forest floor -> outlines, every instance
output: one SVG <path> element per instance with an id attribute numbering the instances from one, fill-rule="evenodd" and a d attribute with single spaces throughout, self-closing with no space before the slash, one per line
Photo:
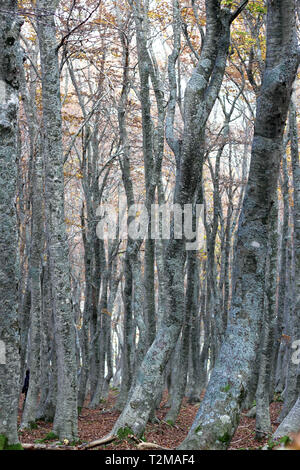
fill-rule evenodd
<path id="1" fill-rule="evenodd" d="M 167 394 L 164 394 L 160 407 L 157 411 L 156 416 L 160 422 L 148 424 L 144 435 L 145 441 L 173 450 L 183 441 L 194 420 L 194 419 L 200 404 L 190 404 L 184 399 L 180 414 L 174 426 L 165 422 L 164 419 L 168 410 L 165 406 L 167 401 Z M 114 407 L 117 391 L 111 391 L 107 401 L 99 406 L 97 410 L 91 410 L 87 406 L 83 408 L 79 417 L 78 424 L 79 439 L 83 443 L 90 442 L 101 438 L 109 434 L 120 413 L 114 410 Z M 261 441 L 255 440 L 255 418 L 247 418 L 246 412 L 242 412 L 239 426 L 232 440 L 229 450 L 255 450 L 259 449 L 267 443 L 268 439 Z M 35 429 L 20 431 L 20 441 L 23 443 L 32 444 L 36 443 L 53 444 L 53 440 L 45 438 L 52 430 L 52 423 L 47 423 L 43 421 L 37 421 Z M 108 444 L 93 448 L 99 450 L 132 450 L 137 448 L 137 442 L 129 438 L 122 441 L 117 440 Z M 270 412 L 273 429 L 274 432 L 278 425 L 276 421 L 282 405 L 280 402 L 273 402 L 270 406 Z M 19 420 L 21 419 L 21 415 L 23 404 L 23 398 L 21 397 L 19 405 Z"/>

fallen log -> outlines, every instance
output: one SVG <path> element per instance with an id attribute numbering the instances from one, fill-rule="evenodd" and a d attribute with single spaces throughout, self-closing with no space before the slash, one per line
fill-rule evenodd
<path id="1" fill-rule="evenodd" d="M 105 437 L 80 446 L 79 447 L 80 450 L 85 450 L 99 446 L 104 445 L 113 441 L 116 440 L 117 436 L 113 435 L 107 435 Z"/>
<path id="2" fill-rule="evenodd" d="M 28 443 L 23 443 L 21 444 L 24 450 L 78 450 L 78 448 L 73 446 L 59 445 L 40 444 Z"/>
<path id="3" fill-rule="evenodd" d="M 107 444 L 116 440 L 117 436 L 115 435 L 109 435 L 97 440 L 77 446 L 72 446 L 53 444 L 22 443 L 23 450 L 85 450 L 93 448 L 99 446 Z M 172 450 L 168 448 L 160 446 L 154 443 L 148 442 L 142 442 L 136 438 L 134 440 L 138 441 L 137 450 L 149 450 L 153 449 L 160 450 Z"/>
<path id="4" fill-rule="evenodd" d="M 164 447 L 158 445 L 153 443 L 147 442 L 141 442 L 137 447 L 138 450 L 149 450 L 153 449 L 162 450 L 171 450 L 171 449 Z"/>

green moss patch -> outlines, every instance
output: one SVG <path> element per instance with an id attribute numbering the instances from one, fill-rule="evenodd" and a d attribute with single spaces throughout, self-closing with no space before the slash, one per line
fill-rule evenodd
<path id="1" fill-rule="evenodd" d="M 9 445 L 7 437 L 5 435 L 1 434 L 0 437 L 0 450 L 23 450 L 22 445 L 19 443 Z"/>
<path id="2" fill-rule="evenodd" d="M 131 428 L 127 427 L 123 427 L 125 428 L 120 428 L 117 433 L 118 439 L 122 441 L 123 440 L 124 440 L 129 436 L 134 434 Z"/>

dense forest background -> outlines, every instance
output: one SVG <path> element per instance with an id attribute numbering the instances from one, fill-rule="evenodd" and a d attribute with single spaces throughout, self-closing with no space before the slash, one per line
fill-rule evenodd
<path id="1" fill-rule="evenodd" d="M 156 422 L 162 398 L 167 411 L 162 421 L 175 427 L 183 402 L 199 406 L 192 425 L 185 430 L 179 449 L 227 449 L 237 429 L 241 413 L 248 409 L 255 420 L 256 440 L 279 438 L 300 430 L 300 198 L 299 131 L 299 0 L 123 0 L 34 0 L 30 1 L 0 0 L 0 449 L 21 447 L 22 433 L 43 421 L 53 423 L 53 436 L 65 444 L 78 442 L 78 420 L 85 409 L 97 410 L 115 394 L 114 410 L 118 415 L 102 444 L 117 438 L 142 439 L 148 422 Z M 270 405 L 275 400 L 282 403 L 274 436 L 271 422 Z M 179 220 L 172 212 L 168 221 L 164 208 L 171 206 L 179 211 Z M 176 225 L 186 226 L 191 222 L 190 234 Z M 153 207 L 162 209 L 157 221 Z M 21 391 L 25 394 L 19 412 Z M 197 249 L 190 246 L 197 239 Z M 100 234 L 103 225 L 106 236 Z"/>

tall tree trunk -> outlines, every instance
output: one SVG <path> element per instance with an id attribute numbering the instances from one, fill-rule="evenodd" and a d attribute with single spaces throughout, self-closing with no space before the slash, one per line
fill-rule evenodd
<path id="1" fill-rule="evenodd" d="M 56 351 L 54 341 L 54 324 L 52 298 L 52 292 L 50 279 L 49 256 L 47 256 L 42 271 L 42 311 L 40 328 L 41 326 L 41 361 L 40 363 L 41 367 L 40 384 L 41 392 L 39 404 L 36 416 L 36 419 L 42 419 L 48 422 L 53 422 L 55 414 L 57 395 L 57 368 Z"/>
<path id="2" fill-rule="evenodd" d="M 29 427 L 30 423 L 35 422 L 38 403 L 40 371 L 41 331 L 42 297 L 41 283 L 43 238 L 43 166 L 39 145 L 37 145 L 37 149 L 35 157 L 33 175 L 32 215 L 32 233 L 30 261 L 30 269 L 31 297 L 30 330 L 30 341 L 29 361 L 30 377 L 29 386 L 26 398 L 21 427 L 25 428 Z"/>
<path id="3" fill-rule="evenodd" d="M 180 342 L 180 347 L 177 364 L 174 364 L 175 369 L 174 380 L 174 386 L 172 392 L 172 396 L 171 407 L 165 419 L 167 421 L 175 422 L 178 416 L 186 389 L 188 368 L 189 352 L 190 327 L 192 318 L 195 314 L 197 303 L 197 297 L 196 293 L 198 280 L 195 275 L 197 271 L 195 266 L 197 262 L 196 251 L 190 251 L 187 256 L 187 286 L 185 296 L 185 313 Z"/>
<path id="4" fill-rule="evenodd" d="M 183 210 L 185 205 L 195 203 L 195 194 L 202 179 L 202 167 L 204 155 L 205 135 L 205 126 L 220 89 L 224 73 L 230 38 L 230 25 L 235 16 L 221 10 L 220 1 L 212 2 L 206 0 L 207 22 L 207 35 L 202 50 L 200 59 L 187 86 L 185 94 L 185 124 L 180 165 L 180 177 L 178 181 L 178 190 L 174 200 Z M 166 312 L 160 328 L 137 373 L 136 380 L 130 392 L 128 401 L 113 430 L 115 434 L 120 428 L 129 427 L 136 434 L 142 434 L 155 404 L 156 397 L 153 393 L 161 382 L 165 367 L 177 341 L 182 327 L 184 307 L 184 296 L 183 273 L 185 254 L 185 239 L 175 239 L 173 233 L 166 249 L 165 260 L 166 292 Z M 180 147 L 178 140 L 174 138 L 173 121 L 171 116 L 169 123 L 168 138 L 175 153 Z M 173 4 L 177 11 L 179 10 L 178 2 L 174 0 Z M 173 100 L 169 100 L 172 106 Z"/>
<path id="5" fill-rule="evenodd" d="M 58 382 L 56 411 L 54 421 L 54 431 L 58 434 L 60 439 L 68 439 L 72 441 L 77 438 L 77 377 L 75 347 L 75 330 L 71 299 L 71 295 L 68 248 L 66 233 L 64 209 L 64 183 L 62 137 L 60 83 L 54 16 L 59 0 L 38 0 L 36 4 L 37 26 L 41 60 L 44 139 L 44 151 L 46 174 L 45 188 L 49 214 L 48 227 L 48 233 L 50 272 L 53 299 L 55 338 L 57 361 Z"/>
<path id="6" fill-rule="evenodd" d="M 5 0 L 1 2 L 0 21 L 0 157 L 0 296 L 1 300 L 0 323 L 0 450 L 6 449 L 21 448 L 18 437 L 17 426 L 20 374 L 20 358 L 19 354 L 20 342 L 17 312 L 18 277 L 17 256 L 18 243 L 17 234 L 17 220 L 15 203 L 17 180 L 17 130 L 19 75 L 19 33 L 22 24 L 16 15 L 17 2 L 13 0 Z"/>
<path id="7" fill-rule="evenodd" d="M 267 19 L 267 48 L 266 65 L 262 87 L 258 100 L 249 177 L 238 229 L 234 268 L 232 301 L 226 338 L 223 344 L 203 400 L 194 422 L 185 441 L 181 444 L 180 449 L 222 449 L 227 448 L 238 424 L 241 406 L 246 394 L 260 340 L 265 288 L 265 268 L 267 253 L 269 219 L 275 199 L 282 149 L 283 132 L 288 110 L 293 83 L 298 69 L 299 59 L 295 21 L 295 1 L 287 0 L 269 0 Z"/>
<path id="8" fill-rule="evenodd" d="M 42 288 L 41 284 L 42 268 L 42 253 L 44 246 L 44 232 L 43 195 L 44 191 L 43 184 L 43 179 L 44 171 L 42 158 L 36 106 L 34 101 L 35 97 L 35 87 L 26 88 L 27 86 L 24 67 L 22 68 L 20 85 L 22 98 L 28 126 L 29 130 L 30 150 L 30 195 L 32 211 L 31 220 L 31 241 L 28 278 L 31 295 L 29 341 L 30 346 L 29 355 L 29 360 L 27 366 L 30 370 L 30 380 L 23 413 L 22 418 L 21 428 L 27 428 L 30 424 L 36 420 L 36 416 L 40 387 L 40 374 L 41 370 L 40 363 L 42 332 L 41 326 L 42 304 Z"/>
<path id="9" fill-rule="evenodd" d="M 293 237 L 294 259 L 294 274 L 295 284 L 294 289 L 295 297 L 292 306 L 292 315 L 291 322 L 292 326 L 291 345 L 296 341 L 300 341 L 300 172 L 298 142 L 297 119 L 295 103 L 291 101 L 289 120 L 289 129 L 291 144 L 292 170 L 293 180 L 293 198 L 294 202 L 292 210 L 293 222 Z M 292 361 L 290 357 L 288 365 L 287 383 L 285 392 L 284 403 L 280 418 L 282 419 L 286 417 L 299 396 L 299 366 L 298 361 Z M 299 407 L 299 404 L 292 413 L 290 417 L 285 420 L 279 432 L 284 429 L 287 424 L 290 425 L 291 421 L 295 419 L 296 411 Z M 300 428 L 300 418 L 299 421 L 299 430 Z"/>
<path id="10" fill-rule="evenodd" d="M 286 344 L 283 337 L 284 328 L 286 324 L 286 320 L 285 316 L 287 296 L 288 286 L 288 276 L 289 270 L 287 265 L 288 261 L 289 222 L 289 182 L 287 166 L 287 156 L 285 151 L 282 158 L 282 178 L 280 177 L 282 197 L 283 199 L 283 219 L 281 233 L 280 256 L 279 282 L 278 289 L 278 296 L 277 317 L 275 347 L 275 358 L 274 360 L 277 373 L 275 379 L 275 387 L 276 391 L 283 392 L 285 379 L 284 379 L 286 370 L 284 366 L 284 358 L 286 351 Z"/>
<path id="11" fill-rule="evenodd" d="M 270 220 L 268 267 L 266 290 L 264 320 L 261 353 L 259 359 L 259 377 L 256 394 L 256 437 L 259 439 L 268 436 L 272 430 L 269 407 L 270 403 L 270 380 L 272 367 L 273 351 L 275 335 L 276 317 L 276 297 L 277 275 L 278 233 L 278 201 L 275 199 Z"/>

